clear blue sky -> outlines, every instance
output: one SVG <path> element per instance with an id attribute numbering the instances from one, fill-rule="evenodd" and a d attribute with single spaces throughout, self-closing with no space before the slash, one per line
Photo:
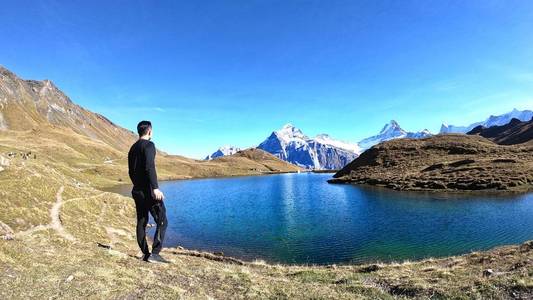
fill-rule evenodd
<path id="1" fill-rule="evenodd" d="M 396 119 L 405 129 L 438 131 L 442 121 L 463 125 L 517 108 L 533 108 L 533 2 L 528 1 L 254 1 L 60 1 L 4 1 L 0 13 L 0 64 L 27 79 L 51 79 L 77 103 L 106 116 L 121 125 L 133 130 L 139 120 L 148 119 L 154 122 L 157 146 L 168 152 L 201 158 L 225 143 L 242 147 L 257 144 L 286 122 L 291 122 L 309 135 L 325 132 L 337 138 L 353 141 L 375 134 L 391 119 Z"/>

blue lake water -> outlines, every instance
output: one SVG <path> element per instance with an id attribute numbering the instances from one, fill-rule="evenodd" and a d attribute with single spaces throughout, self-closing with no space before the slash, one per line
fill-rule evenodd
<path id="1" fill-rule="evenodd" d="M 227 255 L 249 260 L 262 259 L 269 262 L 318 264 L 400 260 L 461 254 L 474 250 L 483 250 L 499 245 L 520 243 L 533 238 L 533 194 L 519 195 L 483 195 L 417 193 L 401 192 L 384 189 L 350 185 L 333 185 L 326 182 L 332 174 L 285 174 L 279 175 L 174 181 L 160 183 L 165 194 L 169 225 L 165 245 L 210 251 L 220 251 Z"/>

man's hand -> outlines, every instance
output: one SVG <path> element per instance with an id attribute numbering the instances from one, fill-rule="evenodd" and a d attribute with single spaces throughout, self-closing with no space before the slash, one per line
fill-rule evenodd
<path id="1" fill-rule="evenodd" d="M 161 201 L 165 200 L 163 199 L 165 198 L 163 193 L 158 189 L 153 189 L 153 196 L 156 200 Z"/>

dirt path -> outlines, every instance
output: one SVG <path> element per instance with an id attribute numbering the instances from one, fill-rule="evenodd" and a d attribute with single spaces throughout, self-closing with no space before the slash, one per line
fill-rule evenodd
<path id="1" fill-rule="evenodd" d="M 60 236 L 67 240 L 71 241 L 75 241 L 75 238 L 65 230 L 62 224 L 60 216 L 60 211 L 61 207 L 63 204 L 62 194 L 64 190 L 64 186 L 61 186 L 58 191 L 56 195 L 56 202 L 53 206 L 50 211 L 50 216 L 51 220 L 50 227 L 56 231 Z"/>
<path id="2" fill-rule="evenodd" d="M 62 224 L 61 217 L 61 209 L 64 204 L 73 201 L 98 197 L 106 193 L 106 192 L 101 193 L 93 196 L 88 197 L 84 197 L 72 198 L 67 200 L 63 200 L 62 195 L 65 186 L 61 186 L 56 194 L 56 201 L 50 210 L 50 223 L 48 224 L 35 226 L 27 230 L 21 231 L 13 234 L 14 238 L 18 238 L 30 235 L 35 232 L 44 230 L 51 229 L 55 230 L 60 236 L 70 241 L 76 241 L 75 237 L 66 231 Z"/>
<path id="3" fill-rule="evenodd" d="M 1 234 L 0 238 L 6 239 L 10 239 L 12 238 L 14 233 L 10 226 L 0 221 L 0 234 Z"/>

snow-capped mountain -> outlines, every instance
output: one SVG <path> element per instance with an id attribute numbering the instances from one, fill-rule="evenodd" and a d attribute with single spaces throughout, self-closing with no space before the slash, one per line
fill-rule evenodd
<path id="1" fill-rule="evenodd" d="M 510 112 L 500 115 L 496 116 L 492 115 L 484 121 L 471 124 L 467 126 L 459 126 L 449 125 L 444 122 L 441 126 L 440 133 L 465 133 L 470 131 L 474 128 L 480 125 L 487 128 L 493 126 L 501 126 L 510 123 L 511 119 L 515 118 L 521 121 L 529 121 L 533 116 L 533 111 L 529 110 L 525 110 L 521 111 L 515 108 Z"/>
<path id="2" fill-rule="evenodd" d="M 321 134 L 313 138 L 308 137 L 299 129 L 290 124 L 287 124 L 279 130 L 272 132 L 272 134 L 257 147 L 276 156 L 281 159 L 302 167 L 310 169 L 340 169 L 357 157 L 359 152 L 359 148 L 357 144 L 352 144 L 336 140 L 325 134 Z"/>
<path id="3" fill-rule="evenodd" d="M 386 141 L 399 138 L 422 138 L 431 136 L 433 134 L 426 129 L 416 132 L 410 132 L 403 130 L 400 126 L 395 120 L 391 120 L 388 124 L 385 125 L 378 135 L 372 136 L 361 140 L 358 144 L 361 150 L 363 151 L 370 148 L 375 145 L 380 143 Z"/>
<path id="4" fill-rule="evenodd" d="M 206 160 L 210 160 L 215 158 L 234 154 L 241 150 L 240 148 L 233 146 L 224 146 L 222 147 L 221 147 L 216 151 L 210 155 L 209 155 L 204 159 Z"/>

